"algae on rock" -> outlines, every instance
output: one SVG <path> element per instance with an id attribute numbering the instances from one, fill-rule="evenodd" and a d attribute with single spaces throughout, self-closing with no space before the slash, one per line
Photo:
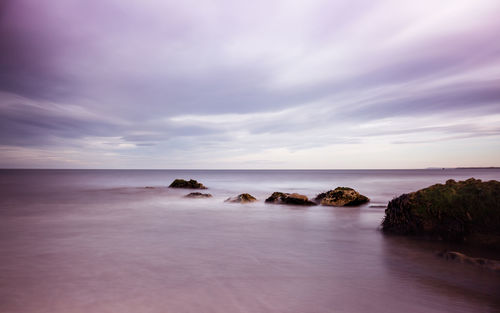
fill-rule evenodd
<path id="1" fill-rule="evenodd" d="M 196 181 L 197 180 L 190 179 L 189 181 L 182 179 L 175 179 L 169 186 L 169 188 L 176 188 L 195 189 L 208 189 L 203 184 Z"/>
<path id="2" fill-rule="evenodd" d="M 347 187 L 338 187 L 333 190 L 319 194 L 315 197 L 315 202 L 322 205 L 333 206 L 355 206 L 363 204 L 369 202 L 369 198 L 361 194 L 355 190 L 351 188 Z"/>
<path id="3" fill-rule="evenodd" d="M 274 192 L 274 193 L 264 201 L 267 203 L 283 204 L 300 205 L 304 205 L 308 206 L 315 205 L 317 204 L 309 200 L 307 196 L 295 193 L 289 194 L 291 193 Z"/>
<path id="4" fill-rule="evenodd" d="M 449 179 L 445 184 L 437 184 L 408 194 L 404 194 L 390 201 L 385 211 L 386 215 L 381 226 L 384 231 L 408 235 L 422 235 L 452 241 L 464 241 L 486 245 L 500 247 L 500 182 L 494 180 L 485 182 L 472 178 L 458 182 Z"/>

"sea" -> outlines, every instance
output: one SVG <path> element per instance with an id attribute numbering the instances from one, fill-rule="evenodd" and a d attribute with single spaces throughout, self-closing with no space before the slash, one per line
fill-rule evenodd
<path id="1" fill-rule="evenodd" d="M 0 170 L 0 313 L 129 313 L 232 313 L 415 312 L 500 312 L 500 273 L 481 267 L 449 261 L 437 256 L 438 252 L 449 249 L 477 256 L 500 259 L 499 251 L 385 234 L 380 229 L 387 203 L 394 197 L 451 179 L 462 180 L 473 177 L 484 180 L 500 180 L 500 169 L 428 169 L 424 170 Z M 310 197 L 339 186 L 354 188 L 371 199 L 370 203 L 358 207 L 298 206 L 268 204 L 263 201 L 275 191 L 304 194 Z M 212 198 L 191 199 L 184 196 L 193 190 L 167 188 L 175 178 L 195 179 L 207 186 Z M 228 203 L 223 200 L 242 193 L 250 193 L 260 201 L 251 204 Z"/>

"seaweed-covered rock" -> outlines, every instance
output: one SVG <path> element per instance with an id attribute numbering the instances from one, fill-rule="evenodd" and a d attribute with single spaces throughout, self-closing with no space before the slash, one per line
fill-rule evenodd
<path id="1" fill-rule="evenodd" d="M 257 201 L 257 199 L 251 195 L 247 193 L 244 193 L 237 196 L 226 199 L 225 202 L 240 203 L 248 203 Z"/>
<path id="2" fill-rule="evenodd" d="M 208 198 L 212 197 L 212 195 L 208 193 L 193 192 L 188 194 L 184 197 L 191 198 Z"/>
<path id="3" fill-rule="evenodd" d="M 315 205 L 317 204 L 309 200 L 307 196 L 295 193 L 289 194 L 291 193 L 274 192 L 274 193 L 264 201 L 267 203 L 283 204 L 300 205 L 304 205 L 308 206 Z"/>
<path id="4" fill-rule="evenodd" d="M 315 197 L 315 202 L 322 205 L 333 206 L 355 206 L 363 204 L 369 201 L 369 198 L 361 194 L 355 190 L 351 188 L 347 187 L 338 187 L 333 190 L 319 194 Z"/>
<path id="5" fill-rule="evenodd" d="M 170 184 L 169 188 L 176 188 L 195 189 L 208 189 L 203 184 L 196 181 L 197 180 L 190 179 L 189 181 L 182 179 L 176 179 Z"/>
<path id="6" fill-rule="evenodd" d="M 390 201 L 385 211 L 386 215 L 381 226 L 384 231 L 407 235 L 423 235 L 428 237 L 454 241 L 466 241 L 500 248 L 500 182 L 496 181 L 484 182 L 472 178 L 458 182 L 449 179 L 445 184 L 437 184 L 408 194 L 404 194 Z"/>

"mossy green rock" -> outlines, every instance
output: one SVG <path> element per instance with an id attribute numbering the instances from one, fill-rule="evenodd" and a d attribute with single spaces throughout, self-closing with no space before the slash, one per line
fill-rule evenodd
<path id="1" fill-rule="evenodd" d="M 408 194 L 404 194 L 390 201 L 385 211 L 386 215 L 382 223 L 382 227 L 384 231 L 408 235 L 420 235 L 452 241 L 463 241 L 496 247 L 500 248 L 500 182 L 496 181 L 484 182 L 472 178 L 458 182 L 449 179 L 445 184 L 437 184 Z"/>
<path id="2" fill-rule="evenodd" d="M 274 192 L 272 195 L 265 200 L 266 203 L 285 204 L 297 205 L 301 205 L 310 206 L 315 205 L 317 204 L 309 200 L 307 196 L 298 194 L 296 193 L 291 193 Z"/>
<path id="3" fill-rule="evenodd" d="M 196 181 L 197 180 L 190 179 L 189 181 L 182 179 L 175 179 L 169 186 L 169 188 L 176 188 L 195 189 L 208 189 L 203 184 Z"/>
<path id="4" fill-rule="evenodd" d="M 328 191 L 317 195 L 314 201 L 322 205 L 333 206 L 355 206 L 363 204 L 369 202 L 369 198 L 361 194 L 355 190 L 351 188 L 347 187 L 338 187 L 333 190 Z"/>

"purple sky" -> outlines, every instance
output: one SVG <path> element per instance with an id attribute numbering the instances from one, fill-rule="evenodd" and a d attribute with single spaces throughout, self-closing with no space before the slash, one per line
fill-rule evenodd
<path id="1" fill-rule="evenodd" d="M 4 0 L 0 2 L 0 167 L 85 168 L 406 168 L 470 166 L 500 166 L 500 4 L 499 0 L 385 1 L 240 1 Z"/>

